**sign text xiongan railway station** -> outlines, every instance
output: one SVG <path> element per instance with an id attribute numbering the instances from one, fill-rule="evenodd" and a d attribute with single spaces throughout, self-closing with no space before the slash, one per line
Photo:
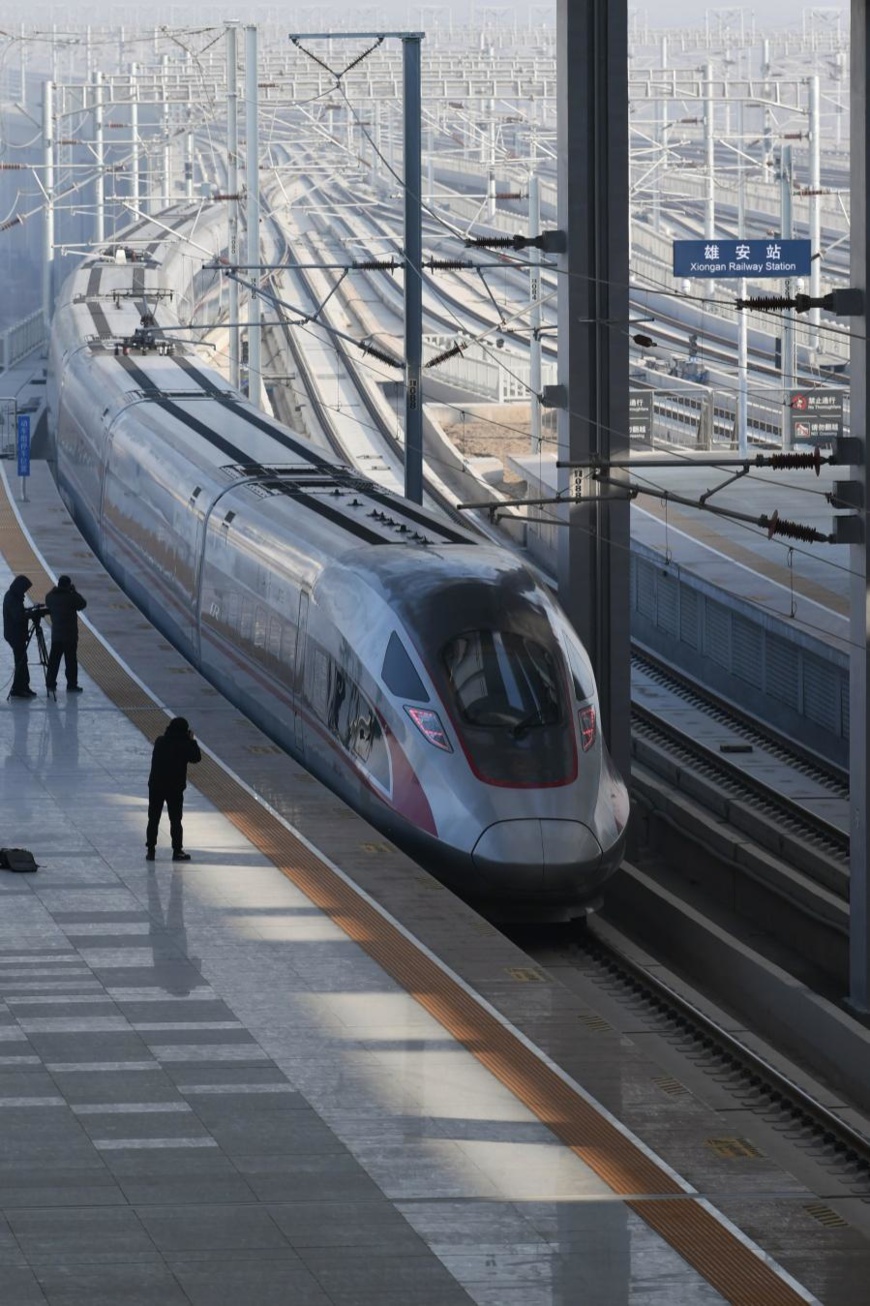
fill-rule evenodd
<path id="1" fill-rule="evenodd" d="M 811 266 L 811 242 L 807 240 L 768 240 L 703 240 L 675 241 L 673 245 L 673 270 L 675 276 L 683 278 L 785 278 L 809 275 Z"/>

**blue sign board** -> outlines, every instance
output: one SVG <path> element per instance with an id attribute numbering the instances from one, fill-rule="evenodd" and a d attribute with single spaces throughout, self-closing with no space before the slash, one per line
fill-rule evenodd
<path id="1" fill-rule="evenodd" d="M 673 270 L 675 276 L 686 278 L 781 278 L 809 276 L 811 265 L 811 242 L 807 240 L 783 240 L 768 238 L 760 240 L 722 240 L 718 239 L 675 241 L 673 245 Z"/>
<path id="2" fill-rule="evenodd" d="M 17 417 L 17 451 L 18 477 L 26 477 L 30 475 L 30 450 L 31 446 L 30 425 L 30 415 L 22 414 Z"/>

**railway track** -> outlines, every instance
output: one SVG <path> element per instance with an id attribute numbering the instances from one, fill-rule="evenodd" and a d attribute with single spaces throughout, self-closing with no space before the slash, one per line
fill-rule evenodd
<path id="1" fill-rule="evenodd" d="M 687 709 L 675 719 L 667 718 L 634 699 L 632 711 L 636 755 L 642 752 L 641 740 L 668 752 L 677 767 L 689 768 L 717 783 L 730 802 L 738 800 L 757 813 L 770 828 L 767 844 L 774 853 L 782 850 L 784 843 L 798 841 L 818 854 L 818 859 L 848 868 L 849 838 L 842 819 L 849 800 L 848 776 L 842 770 L 772 734 L 648 654 L 635 650 L 632 663 L 636 683 L 641 678 L 664 690 Z M 763 777 L 775 770 L 780 782 L 784 773 L 799 781 L 786 792 Z M 715 727 L 711 732 L 697 730 L 697 717 Z M 828 803 L 832 813 L 829 817 L 817 810 L 819 801 Z"/>
<path id="2" fill-rule="evenodd" d="M 847 774 L 792 742 L 775 735 L 649 655 L 636 649 L 633 654 L 632 747 L 635 779 L 643 792 L 642 774 L 650 772 L 664 780 L 694 808 L 699 806 L 771 858 L 771 879 L 782 893 L 785 883 L 779 867 L 794 873 L 794 900 L 802 899 L 801 886 L 816 886 L 839 899 L 846 913 L 849 889 L 849 790 Z"/>
<path id="3" fill-rule="evenodd" d="M 845 1119 L 837 1086 L 818 1084 L 778 1054 L 764 1049 L 750 1032 L 678 981 L 649 968 L 631 944 L 610 927 L 594 920 L 560 939 L 539 931 L 536 938 L 524 933 L 520 944 L 541 969 L 579 994 L 602 1014 L 601 1020 L 631 1036 L 640 1028 L 644 1031 L 645 1047 L 670 1073 L 661 1077 L 663 1091 L 674 1096 L 695 1092 L 702 1099 L 708 1089 L 724 1111 L 748 1112 L 754 1117 L 751 1139 L 767 1152 L 786 1145 L 793 1149 L 795 1171 L 816 1182 L 815 1190 L 833 1201 L 838 1196 L 870 1200 L 870 1120 L 855 1114 Z M 834 1211 L 822 1206 L 815 1214 L 822 1221 L 839 1222 Z M 649 1038 L 655 1039 L 659 1046 L 650 1048 Z M 858 1105 L 866 1112 L 870 1101 Z"/>

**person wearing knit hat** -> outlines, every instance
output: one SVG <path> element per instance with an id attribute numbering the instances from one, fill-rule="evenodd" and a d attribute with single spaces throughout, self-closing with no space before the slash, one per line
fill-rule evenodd
<path id="1" fill-rule="evenodd" d="M 51 620 L 51 643 L 46 674 L 46 687 L 49 692 L 55 692 L 61 657 L 64 661 L 67 693 L 79 693 L 77 649 L 78 641 L 78 620 L 77 613 L 86 607 L 86 601 L 76 590 L 69 576 L 64 574 L 59 577 L 57 585 L 46 594 L 44 601 Z"/>

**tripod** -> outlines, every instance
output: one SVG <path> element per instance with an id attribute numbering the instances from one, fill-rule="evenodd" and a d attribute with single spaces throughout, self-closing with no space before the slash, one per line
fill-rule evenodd
<path id="1" fill-rule="evenodd" d="M 41 620 L 42 612 L 36 612 L 34 607 L 27 612 L 30 619 L 26 648 L 30 646 L 31 640 L 35 638 L 39 661 L 43 671 L 47 694 L 52 694 L 56 701 L 56 690 L 50 689 L 47 682 L 48 654 Z"/>

